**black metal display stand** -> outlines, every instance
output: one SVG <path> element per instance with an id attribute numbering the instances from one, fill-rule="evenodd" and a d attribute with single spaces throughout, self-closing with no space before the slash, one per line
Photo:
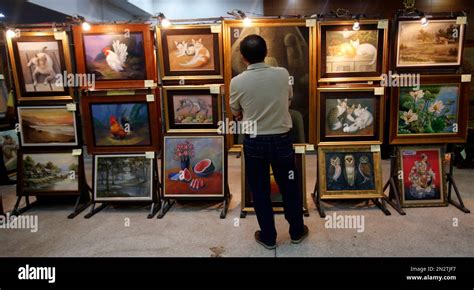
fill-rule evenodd
<path id="1" fill-rule="evenodd" d="M 470 210 L 465 207 L 461 194 L 457 186 L 453 175 L 454 169 L 454 153 L 449 153 L 450 155 L 449 170 L 446 174 L 448 185 L 448 192 L 447 201 L 454 206 L 465 213 L 470 213 Z M 452 191 L 453 189 L 455 193 L 458 201 L 453 200 L 452 197 Z"/>
<path id="2" fill-rule="evenodd" d="M 395 153 L 390 156 L 391 163 L 390 168 L 390 177 L 384 186 L 383 189 L 384 194 L 389 187 L 389 195 L 384 197 L 384 200 L 391 206 L 401 215 L 406 215 L 406 212 L 402 208 L 400 201 L 400 196 L 397 184 L 398 180 L 398 172 L 397 168 L 398 168 Z"/>
<path id="3" fill-rule="evenodd" d="M 399 181 L 398 180 L 399 170 L 401 170 L 398 166 L 397 161 L 397 157 L 395 153 L 391 154 L 391 169 L 390 178 L 387 182 L 384 187 L 384 192 L 390 187 L 389 195 L 384 198 L 386 202 L 392 206 L 400 215 L 406 215 L 406 212 L 402 208 L 400 201 L 401 199 L 399 190 L 397 185 Z M 470 210 L 465 207 L 461 194 L 457 186 L 453 175 L 454 171 L 454 153 L 446 153 L 450 155 L 449 162 L 449 167 L 447 172 L 445 173 L 446 177 L 447 187 L 448 191 L 447 196 L 447 202 L 451 204 L 460 210 L 465 213 L 470 213 Z M 456 196 L 457 200 L 453 200 L 453 189 Z M 398 152 L 397 151 L 396 146 L 393 152 Z"/>
<path id="4" fill-rule="evenodd" d="M 232 196 L 229 189 L 228 183 L 226 181 L 224 188 L 224 196 L 215 198 L 171 198 L 161 197 L 161 208 L 157 216 L 159 219 L 163 218 L 175 203 L 175 202 L 180 200 L 185 201 L 197 201 L 195 200 L 204 201 L 219 201 L 223 203 L 221 212 L 220 217 L 221 219 L 225 219 L 227 214 L 230 202 Z"/>
<path id="5" fill-rule="evenodd" d="M 67 216 L 70 220 L 78 215 L 91 205 L 91 199 L 90 190 L 87 185 L 84 164 L 82 153 L 79 157 L 79 171 L 80 171 L 78 184 L 79 186 L 79 192 L 77 196 L 73 212 Z M 40 197 L 43 195 L 39 194 L 34 194 L 26 192 L 22 192 L 21 187 L 18 183 L 16 188 L 17 192 L 17 198 L 12 214 L 16 216 L 20 215 L 39 204 L 38 199 L 33 202 L 29 201 L 31 196 Z M 20 203 L 24 196 L 26 205 L 20 209 Z M 44 196 L 71 196 L 69 195 L 63 195 L 60 193 L 56 193 L 53 195 L 49 194 Z M 17 178 L 17 182 L 21 182 L 21 179 Z"/>
<path id="6" fill-rule="evenodd" d="M 315 184 L 314 189 L 311 195 L 314 202 L 317 210 L 321 218 L 325 218 L 326 217 L 325 208 L 324 210 L 323 200 L 325 200 L 321 198 L 319 187 L 319 181 L 317 176 Z M 371 200 L 386 216 L 392 215 L 391 214 L 391 212 L 387 209 L 386 205 L 386 201 L 385 198 L 371 198 L 367 199 L 357 199 L 361 201 L 366 201 L 366 205 L 368 205 Z M 347 199 L 333 199 L 333 198 L 329 200 L 333 200 L 331 201 L 339 200 L 349 200 Z"/>
<path id="7" fill-rule="evenodd" d="M 315 204 L 317 210 L 321 218 L 325 218 L 327 216 L 326 215 L 323 203 L 322 204 L 323 199 L 321 199 L 320 192 L 318 188 L 318 179 L 315 184 L 314 190 L 312 194 L 311 195 Z M 386 205 L 385 200 L 384 198 L 373 198 L 369 199 L 358 199 L 362 201 L 364 200 L 366 201 L 366 205 L 368 205 L 371 200 L 386 216 L 392 215 L 391 214 L 391 212 L 387 209 Z M 337 199 L 329 199 L 332 200 L 339 200 Z M 341 200 L 348 200 L 346 199 L 338 199 Z"/>
<path id="8" fill-rule="evenodd" d="M 94 216 L 94 215 L 108 207 L 109 205 L 128 204 L 150 204 L 150 211 L 146 218 L 151 219 L 157 214 L 161 207 L 161 202 L 159 197 L 160 193 L 161 186 L 159 180 L 159 174 L 158 172 L 156 158 L 153 158 L 153 176 L 152 181 L 153 185 L 152 194 L 152 200 L 150 201 L 96 201 L 93 196 L 94 196 L 94 188 L 89 188 L 92 195 L 91 204 L 92 206 L 90 212 L 83 217 L 88 219 Z M 101 204 L 98 207 L 97 204 Z"/>

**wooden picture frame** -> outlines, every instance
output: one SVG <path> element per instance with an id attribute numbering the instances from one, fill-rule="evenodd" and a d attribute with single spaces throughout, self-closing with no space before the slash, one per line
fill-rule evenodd
<path id="1" fill-rule="evenodd" d="M 461 75 L 426 75 L 420 77 L 420 87 L 421 91 L 416 88 L 406 87 L 393 87 L 391 96 L 390 133 L 390 144 L 425 144 L 448 143 L 465 143 L 467 136 L 467 131 L 469 107 L 469 83 L 461 81 Z M 456 110 L 455 119 L 458 121 L 451 122 L 452 112 L 454 108 Z M 436 90 L 444 90 L 437 92 L 435 93 Z"/>
<path id="2" fill-rule="evenodd" d="M 317 44 L 319 48 L 317 57 L 318 75 L 318 82 L 345 82 L 368 81 L 378 81 L 382 79 L 381 75 L 386 72 L 388 63 L 388 25 L 380 27 L 378 23 L 385 22 L 389 20 L 376 20 L 360 19 L 360 30 L 356 31 L 353 30 L 354 21 L 349 20 L 339 21 L 322 21 L 318 22 Z M 334 38 L 328 40 L 329 34 Z"/>
<path id="3" fill-rule="evenodd" d="M 88 154 L 136 152 L 156 151 L 159 145 L 159 134 L 160 130 L 158 121 L 158 102 L 154 94 L 147 95 L 142 94 L 138 95 L 91 96 L 82 97 L 82 106 L 83 122 L 87 144 Z"/>
<path id="4" fill-rule="evenodd" d="M 20 143 L 19 140 L 18 135 L 15 129 L 9 129 L 7 130 L 0 130 L 0 146 L 2 149 L 2 153 L 0 158 L 2 158 L 7 172 L 9 174 L 17 172 L 18 156 L 18 151 L 20 147 Z"/>
<path id="5" fill-rule="evenodd" d="M 38 147 L 77 146 L 79 143 L 79 139 L 77 123 L 76 112 L 69 109 L 67 105 L 57 105 L 52 106 L 18 106 L 17 109 L 20 132 L 20 139 L 22 147 Z"/>
<path id="6" fill-rule="evenodd" d="M 91 25 L 90 31 L 83 31 L 82 26 L 73 26 L 73 31 L 76 54 L 76 63 L 78 73 L 85 74 L 94 74 L 96 75 L 94 88 L 88 88 L 84 85 L 82 89 L 109 89 L 132 88 L 141 88 L 153 86 L 156 81 L 155 72 L 155 58 L 152 35 L 149 24 L 116 24 L 112 25 Z M 115 61 L 107 61 L 107 55 L 123 55 L 117 51 L 123 50 L 124 46 L 127 53 L 125 62 L 119 61 L 120 65 L 117 65 Z M 115 41 L 118 41 L 116 48 L 113 47 Z"/>
<path id="7" fill-rule="evenodd" d="M 162 174 L 163 198 L 189 198 L 193 199 L 208 198 L 221 198 L 225 196 L 225 184 L 227 181 L 227 164 L 225 148 L 225 137 L 220 135 L 168 135 L 164 137 L 163 155 L 161 176 Z M 179 156 L 179 160 L 175 159 Z"/>
<path id="8" fill-rule="evenodd" d="M 72 86 L 67 87 L 64 78 L 65 74 L 72 74 L 71 54 L 70 54 L 68 33 L 64 31 L 57 32 L 49 31 L 20 31 L 18 37 L 7 38 L 7 43 L 13 72 L 14 80 L 17 96 L 19 102 L 27 101 L 72 100 L 74 95 L 74 90 Z M 57 86 L 58 76 L 62 80 L 61 85 Z M 37 66 L 41 63 L 41 69 Z"/>
<path id="9" fill-rule="evenodd" d="M 407 70 L 411 71 L 445 69 L 457 69 L 462 63 L 462 59 L 465 30 L 465 24 L 456 24 L 457 18 L 435 18 L 429 19 L 428 25 L 422 26 L 419 19 L 398 19 L 397 24 L 396 31 L 394 55 L 394 66 L 399 70 Z M 442 36 L 440 32 L 448 25 L 452 25 L 460 30 L 455 33 L 447 31 L 450 27 L 446 28 L 444 32 L 446 35 Z M 455 56 L 456 60 L 448 61 L 439 61 L 443 58 L 452 60 Z M 456 48 L 452 47 L 454 43 L 457 44 Z M 457 34 L 457 38 L 452 36 Z M 400 60 L 404 58 L 407 60 Z"/>
<path id="10" fill-rule="evenodd" d="M 233 118 L 229 105 L 230 93 L 230 80 L 245 69 L 239 50 L 239 41 L 249 34 L 258 34 L 266 39 L 268 50 L 266 61 L 269 65 L 285 67 L 289 72 L 294 94 L 290 111 L 293 123 L 293 143 L 306 143 L 315 144 L 316 140 L 316 79 L 316 27 L 306 25 L 306 19 L 252 19 L 252 24 L 247 27 L 242 20 L 225 20 L 223 29 L 224 41 L 224 56 L 226 60 L 224 69 L 225 73 L 226 110 L 229 120 Z M 237 147 L 242 138 L 237 136 L 227 135 L 229 147 Z M 284 45 L 286 36 L 287 42 L 293 44 L 287 49 Z"/>
<path id="11" fill-rule="evenodd" d="M 447 187 L 445 171 L 445 159 L 443 146 L 436 145 L 428 146 L 399 146 L 397 150 L 397 157 L 399 170 L 404 174 L 398 185 L 399 187 L 401 206 L 406 207 L 447 206 Z M 433 198 L 425 198 L 429 197 L 433 196 Z"/>
<path id="12" fill-rule="evenodd" d="M 83 157 L 80 155 L 73 155 L 73 149 L 33 149 L 29 150 L 20 150 L 18 157 L 17 186 L 17 196 L 56 196 L 60 195 L 67 196 L 76 196 L 80 195 L 84 185 L 83 183 L 84 177 L 80 175 L 84 173 L 84 168 Z M 32 189 L 35 186 L 44 189 Z M 68 162 L 78 162 L 75 164 L 68 164 Z M 32 181 L 28 184 L 24 184 L 30 180 Z M 62 164 L 54 164 L 59 161 Z M 28 168 L 36 167 L 33 170 Z M 26 160 L 29 156 L 31 159 Z M 49 161 L 53 164 L 48 164 Z M 57 182 L 58 178 L 61 181 Z"/>
<path id="13" fill-rule="evenodd" d="M 155 158 L 147 158 L 146 154 L 109 154 L 107 155 L 94 155 L 93 178 L 94 189 L 93 196 L 95 202 L 119 202 L 128 201 L 132 202 L 151 201 L 155 200 L 154 193 L 155 188 L 154 181 L 154 175 Z M 119 172 L 115 174 L 121 174 L 129 176 L 128 180 L 124 177 L 118 181 L 114 181 L 113 190 L 108 183 L 108 177 L 118 170 L 122 170 L 125 174 Z M 105 189 L 99 190 L 99 176 L 101 170 L 106 170 L 105 179 Z M 125 196 L 130 194 L 129 190 L 144 190 L 146 194 L 140 193 L 142 196 Z M 125 190 L 118 193 L 120 185 L 120 182 L 124 183 Z M 138 167 L 143 166 L 143 170 L 132 170 L 133 167 Z M 129 183 L 133 180 L 137 180 L 134 185 Z M 100 160 L 110 159 L 108 162 Z M 100 190 L 106 191 L 103 195 Z M 110 191 L 116 191 L 111 194 Z M 116 195 L 115 197 L 111 195 Z"/>
<path id="14" fill-rule="evenodd" d="M 161 79 L 164 81 L 173 80 L 208 80 L 223 79 L 223 67 L 222 24 L 198 24 L 194 25 L 175 25 L 167 27 L 156 26 L 156 36 L 158 43 L 160 70 Z M 195 52 L 196 45 L 199 45 L 199 50 Z M 172 60 L 171 56 L 177 58 Z M 169 48 L 173 48 L 172 52 Z"/>
<path id="15" fill-rule="evenodd" d="M 383 142 L 383 127 L 385 112 L 385 93 L 380 94 L 376 91 L 381 90 L 385 91 L 383 87 L 356 87 L 352 88 L 318 88 L 317 140 L 319 145 L 382 144 Z"/>
<path id="16" fill-rule="evenodd" d="M 211 93 L 211 86 L 167 86 L 163 87 L 162 92 L 164 108 L 164 120 L 167 133 L 195 133 L 218 132 L 219 123 L 222 119 L 222 106 L 220 93 Z M 177 115 L 179 111 L 188 112 L 182 115 Z M 201 114 L 204 110 L 208 113 Z M 180 118 L 182 123 L 177 123 Z M 208 121 L 210 116 L 212 121 Z M 202 119 L 202 123 L 198 122 Z M 176 108 L 179 104 L 180 107 Z M 189 122 L 185 120 L 190 120 Z"/>
<path id="17" fill-rule="evenodd" d="M 319 192 L 321 199 L 364 199 L 383 198 L 382 170 L 381 165 L 381 155 L 380 150 L 373 150 L 372 146 L 362 145 L 355 145 L 353 146 L 322 146 L 318 147 L 318 176 Z M 346 173 L 348 168 L 351 173 Z M 330 170 L 333 166 L 334 170 Z"/>
<path id="18" fill-rule="evenodd" d="M 253 212 L 255 211 L 252 197 L 252 193 L 249 187 L 245 170 L 245 159 L 242 150 L 241 161 L 241 212 Z M 303 210 L 308 210 L 306 192 L 306 154 L 295 154 L 295 160 L 299 175 L 300 176 L 299 183 L 302 195 L 301 198 L 302 198 Z M 271 192 L 273 210 L 276 212 L 284 212 L 283 203 L 280 197 L 282 197 L 275 180 L 271 177 L 271 184 L 272 194 Z M 299 146 L 306 146 L 303 144 L 294 144 L 294 147 Z"/>

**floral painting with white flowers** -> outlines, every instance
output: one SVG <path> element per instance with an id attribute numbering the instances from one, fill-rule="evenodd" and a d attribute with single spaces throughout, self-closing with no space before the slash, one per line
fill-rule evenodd
<path id="1" fill-rule="evenodd" d="M 441 84 L 439 85 L 423 85 L 418 88 L 405 87 L 400 89 L 399 113 L 398 130 L 398 135 L 419 134 L 436 134 L 457 133 L 458 129 L 458 109 L 460 89 L 457 84 Z"/>

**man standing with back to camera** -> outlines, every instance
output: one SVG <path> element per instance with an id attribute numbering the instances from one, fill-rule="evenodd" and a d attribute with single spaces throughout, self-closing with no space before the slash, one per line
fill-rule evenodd
<path id="1" fill-rule="evenodd" d="M 247 66 L 247 70 L 232 79 L 230 86 L 230 106 L 234 116 L 239 121 L 255 122 L 257 130 L 256 136 L 245 135 L 244 144 L 244 152 L 246 176 L 252 193 L 255 210 L 259 225 L 261 230 L 254 233 L 256 241 L 268 249 L 275 249 L 277 233 L 275 227 L 274 215 L 271 201 L 270 174 L 270 164 L 272 167 L 275 179 L 282 194 L 285 216 L 290 226 L 289 231 L 292 243 L 301 243 L 308 235 L 308 230 L 303 221 L 303 208 L 300 189 L 298 184 L 299 174 L 296 168 L 293 146 L 289 135 L 292 125 L 289 109 L 292 96 L 292 88 L 289 82 L 289 72 L 284 68 L 272 67 L 263 63 L 268 51 L 265 40 L 257 35 L 249 35 L 240 42 L 240 52 Z"/>

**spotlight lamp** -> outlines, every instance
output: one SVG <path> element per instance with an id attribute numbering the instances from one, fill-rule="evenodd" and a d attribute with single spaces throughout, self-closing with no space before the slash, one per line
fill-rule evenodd
<path id="1" fill-rule="evenodd" d="M 238 9 L 234 9 L 231 11 L 227 12 L 227 14 L 234 16 L 236 19 L 243 20 L 244 26 L 251 26 L 252 22 L 251 18 L 250 18 L 242 11 Z"/>
<path id="2" fill-rule="evenodd" d="M 10 29 L 9 28 L 6 32 L 6 37 L 11 39 L 12 38 L 16 37 L 16 34 L 14 30 Z"/>
<path id="3" fill-rule="evenodd" d="M 358 18 L 356 18 L 352 28 L 354 31 L 359 31 L 360 29 L 360 23 Z"/>
<path id="4" fill-rule="evenodd" d="M 84 21 L 83 23 L 82 21 L 81 27 L 82 25 L 82 30 L 85 31 L 89 31 L 91 28 L 91 26 L 88 22 Z"/>
<path id="5" fill-rule="evenodd" d="M 421 14 L 420 17 L 421 17 L 420 22 L 421 26 L 425 27 L 427 26 L 429 22 L 426 16 L 427 15 Z"/>
<path id="6" fill-rule="evenodd" d="M 158 17 L 159 22 L 161 26 L 166 28 L 167 27 L 171 26 L 171 22 L 168 20 L 164 14 L 160 12 L 157 17 Z"/>

